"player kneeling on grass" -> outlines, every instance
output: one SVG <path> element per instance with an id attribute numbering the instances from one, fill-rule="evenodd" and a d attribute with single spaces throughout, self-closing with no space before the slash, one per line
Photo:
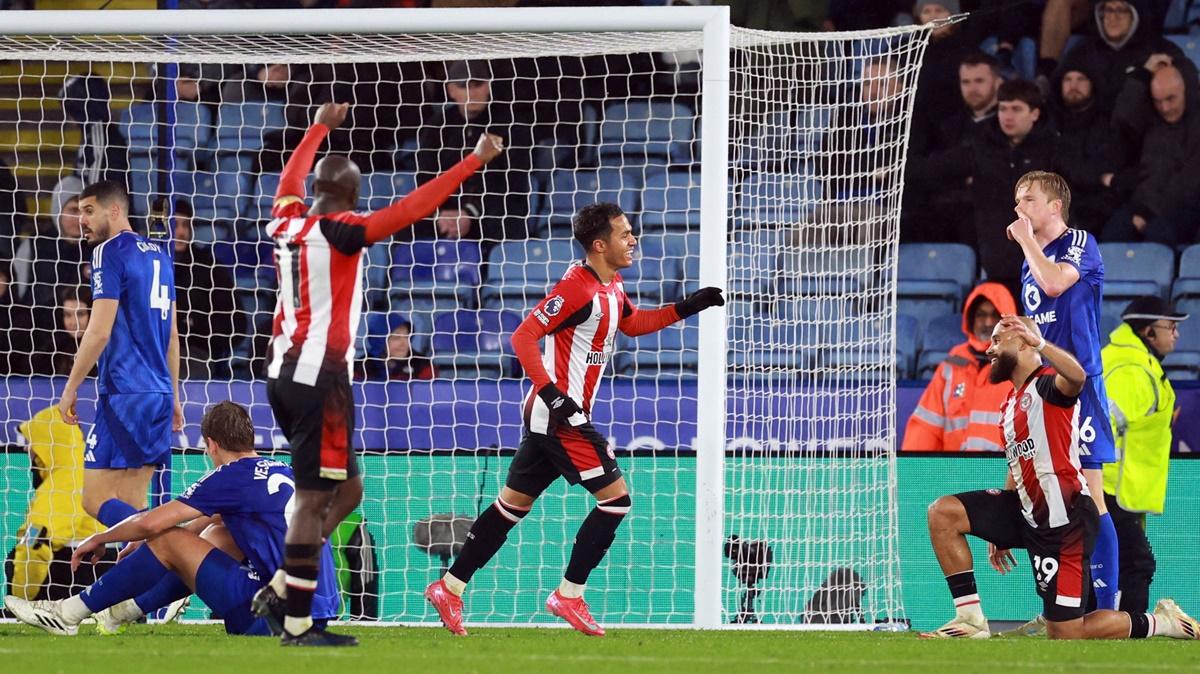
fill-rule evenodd
<path id="1" fill-rule="evenodd" d="M 546 609 L 586 635 L 602 636 L 605 632 L 592 617 L 582 596 L 588 577 L 604 557 L 631 505 L 627 486 L 606 439 L 592 427 L 590 416 L 594 397 L 613 351 L 617 330 L 631 337 L 655 332 L 710 307 L 725 305 L 720 288 L 703 288 L 675 304 L 640 312 L 625 293 L 619 270 L 631 267 L 637 240 L 627 218 L 616 204 L 600 203 L 585 207 L 574 217 L 573 232 L 587 259 L 570 267 L 562 279 L 521 324 L 512 337 L 513 348 L 533 384 L 522 406 L 525 432 L 497 501 L 474 522 L 462 551 L 445 576 L 427 587 L 425 594 L 450 632 L 464 636 L 462 595 L 468 582 L 502 547 L 510 530 L 527 515 L 538 496 L 560 476 L 591 491 L 598 503 L 579 528 L 563 580 L 547 600 Z M 545 338 L 544 354 L 537 343 Z"/>
<path id="2" fill-rule="evenodd" d="M 990 634 L 977 591 L 966 533 L 989 541 L 989 560 L 994 569 L 1004 574 L 1016 564 L 1010 549 L 1027 548 L 1050 639 L 1107 639 L 1144 638 L 1159 635 L 1182 639 L 1200 639 L 1200 625 L 1169 599 L 1160 600 L 1152 613 L 1129 613 L 1112 610 L 1085 611 L 1090 572 L 1089 559 L 1095 544 L 1099 516 L 1079 464 L 1079 395 L 1088 379 L 1080 363 L 1066 351 L 1045 341 L 1033 320 L 1006 315 L 994 329 L 989 350 L 992 383 L 1008 380 L 1015 387 L 1001 407 L 1001 426 L 1009 472 L 1004 490 L 989 489 L 941 497 L 929 507 L 928 522 L 931 540 L 955 603 L 956 617 L 938 630 L 921 634 L 927 638 L 988 638 Z"/>
<path id="3" fill-rule="evenodd" d="M 117 565 L 82 593 L 60 601 L 27 601 L 7 596 L 5 606 L 22 621 L 54 634 L 75 635 L 82 620 L 96 613 L 102 631 L 110 631 L 149 612 L 195 593 L 223 620 L 228 634 L 258 635 L 279 634 L 282 624 L 282 609 L 269 618 L 258 618 L 251 614 L 251 598 L 283 563 L 286 514 L 295 491 L 291 469 L 285 464 L 258 455 L 254 450 L 254 429 L 246 409 L 227 400 L 210 408 L 200 424 L 207 454 L 215 468 L 175 499 L 155 508 L 132 515 L 109 530 L 91 536 L 75 549 L 71 565 L 98 559 L 108 543 L 146 541 L 126 549 Z M 337 616 L 338 604 L 331 554 L 326 546 L 313 615 L 326 619 Z M 190 521 L 187 528 L 177 526 Z"/>

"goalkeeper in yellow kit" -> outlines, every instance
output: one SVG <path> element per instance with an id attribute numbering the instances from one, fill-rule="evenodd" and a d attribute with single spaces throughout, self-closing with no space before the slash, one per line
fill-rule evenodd
<path id="1" fill-rule="evenodd" d="M 6 561 L 5 570 L 9 585 L 7 593 L 26 600 L 55 599 L 65 598 L 94 582 L 116 559 L 97 565 L 82 565 L 77 573 L 70 570 L 70 560 L 74 544 L 104 529 L 103 525 L 86 513 L 82 504 L 84 440 L 79 427 L 66 424 L 55 406 L 48 406 L 18 427 L 29 451 L 34 494 L 27 515 L 17 533 L 17 540 Z"/>

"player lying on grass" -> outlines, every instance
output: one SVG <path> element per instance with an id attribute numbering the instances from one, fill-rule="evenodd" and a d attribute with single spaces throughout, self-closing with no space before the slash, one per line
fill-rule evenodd
<path id="1" fill-rule="evenodd" d="M 575 217 L 572 230 L 587 259 L 573 265 L 545 299 L 534 308 L 511 338 L 515 352 L 533 384 L 522 406 L 525 432 L 497 501 L 474 522 L 462 551 L 444 577 L 427 587 L 425 594 L 450 632 L 464 636 L 462 595 L 472 576 L 498 552 L 513 527 L 525 517 L 540 494 L 561 476 L 591 492 L 598 503 L 579 528 L 563 580 L 547 600 L 546 608 L 584 634 L 602 636 L 605 632 L 592 617 L 582 594 L 590 573 L 599 565 L 615 538 L 616 530 L 632 506 L 628 488 L 605 437 L 593 428 L 590 418 L 594 397 L 613 352 L 617 330 L 632 337 L 652 333 L 713 306 L 725 305 L 720 288 L 705 287 L 678 303 L 640 312 L 625 293 L 619 270 L 631 267 L 637 241 L 627 218 L 616 204 L 600 203 L 584 207 Z M 545 338 L 544 354 L 537 346 Z"/>
<path id="2" fill-rule="evenodd" d="M 966 533 L 989 541 L 989 563 L 1004 574 L 1016 565 L 1010 549 L 1027 548 L 1050 639 L 1116 639 L 1161 636 L 1183 639 L 1200 639 L 1200 625 L 1169 599 L 1160 600 L 1152 613 L 1129 613 L 1112 610 L 1085 611 L 1090 574 L 1089 559 L 1095 544 L 1099 515 L 1081 471 L 1079 452 L 1079 397 L 1088 379 L 1079 361 L 1063 349 L 1046 341 L 1031 318 L 1005 316 L 994 330 L 987 354 L 991 361 L 993 383 L 1009 380 L 1014 388 L 1001 408 L 1001 425 L 1009 471 L 1005 487 L 942 496 L 928 508 L 930 539 L 954 600 L 956 617 L 938 630 L 921 634 L 927 638 L 988 638 L 990 634 L 977 591 Z"/>
<path id="3" fill-rule="evenodd" d="M 253 595 L 282 563 L 287 515 L 295 490 L 291 469 L 285 464 L 257 455 L 253 446 L 254 429 L 246 409 L 228 400 L 209 408 L 200 427 L 214 469 L 188 488 L 180 498 L 131 516 L 109 530 L 89 536 L 75 551 L 71 562 L 75 568 L 86 559 L 97 560 L 108 543 L 146 541 L 124 551 L 122 559 L 110 571 L 78 595 L 59 601 L 27 601 L 7 596 L 5 606 L 21 621 L 55 634 L 75 635 L 82 620 L 112 607 L 99 621 L 103 630 L 110 630 L 195 592 L 223 621 L 229 634 L 266 635 L 281 630 L 281 611 L 270 620 L 252 616 L 250 606 Z M 325 620 L 337 616 L 338 604 L 331 553 L 326 545 L 314 613 Z M 190 521 L 188 529 L 177 526 Z"/>

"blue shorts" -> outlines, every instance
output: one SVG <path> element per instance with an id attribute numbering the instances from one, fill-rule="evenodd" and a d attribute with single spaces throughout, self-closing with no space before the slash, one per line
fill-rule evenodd
<path id="1" fill-rule="evenodd" d="M 173 405 L 172 395 L 160 393 L 102 395 L 98 397 L 95 422 L 86 437 L 84 466 L 88 469 L 117 469 L 140 468 L 147 465 L 164 465 L 169 462 Z"/>
<path id="2" fill-rule="evenodd" d="M 265 583 L 252 568 L 238 562 L 221 550 L 213 549 L 202 561 L 197 571 L 195 582 L 196 593 L 215 614 L 223 619 L 228 634 L 241 635 L 269 636 L 271 632 L 266 620 L 253 615 L 250 608 L 253 596 Z"/>
<path id="3" fill-rule="evenodd" d="M 1093 377 L 1089 376 L 1084 388 L 1079 397 L 1080 407 L 1079 427 L 1080 441 L 1080 463 L 1083 468 L 1094 469 L 1101 468 L 1103 464 L 1115 462 L 1115 443 L 1112 426 L 1110 419 L 1108 401 L 1103 377 L 1097 376 Z"/>

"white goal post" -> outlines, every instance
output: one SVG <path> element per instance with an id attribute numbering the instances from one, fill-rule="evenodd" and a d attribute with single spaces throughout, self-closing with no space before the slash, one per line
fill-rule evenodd
<path id="1" fill-rule="evenodd" d="M 789 34 L 742 30 L 730 26 L 728 7 L 611 8 L 89 11 L 4 12 L 0 30 L 0 61 L 160 64 L 360 63 L 513 59 L 532 56 L 567 57 L 652 52 L 700 52 L 699 107 L 692 115 L 700 202 L 688 206 L 687 250 L 660 250 L 662 269 L 698 277 L 661 280 L 690 290 L 708 285 L 726 289 L 730 305 L 699 314 L 698 342 L 682 346 L 695 360 L 684 368 L 680 407 L 689 419 L 666 417 L 652 398 L 654 373 L 632 367 L 633 416 L 660 426 L 694 427 L 695 438 L 656 468 L 651 454 L 635 454 L 649 466 L 632 472 L 635 509 L 646 507 L 644 527 L 619 533 L 614 552 L 631 535 L 659 536 L 602 564 L 632 563 L 638 571 L 593 576 L 612 590 L 612 600 L 592 599 L 597 618 L 614 624 L 720 628 L 739 618 L 745 596 L 726 559 L 729 534 L 774 545 L 773 568 L 761 587 L 767 607 L 742 627 L 868 629 L 903 621 L 896 518 L 895 428 L 895 268 L 904 159 L 913 95 L 929 26 L 843 34 Z M 546 566 L 542 581 L 553 577 L 558 559 L 539 546 L 567 547 L 580 510 L 555 501 L 523 523 L 520 558 Z M 623 581 L 647 592 L 647 578 L 677 577 L 683 567 L 690 600 L 660 615 L 649 609 L 626 621 Z M 406 579 L 381 585 L 395 611 L 382 610 L 384 622 L 418 622 L 422 610 Z M 365 507 L 373 515 L 385 512 L 422 468 L 389 474 Z M 24 507 L 18 469 L 0 465 L 0 494 L 10 509 Z M 527 617 L 498 604 L 468 619 L 491 624 L 522 624 Z M 370 521 L 381 540 L 404 541 L 412 522 Z M 652 171 L 624 156 L 614 168 L 646 178 L 633 189 L 650 189 Z M 209 385 L 188 416 L 228 395 L 223 387 Z M 869 86 L 882 118 L 856 116 Z M 479 461 L 451 471 L 450 483 L 467 484 Z M 681 514 L 656 510 L 689 494 L 695 501 Z M 529 524 L 540 517 L 561 517 L 566 528 L 537 529 Z M 671 547 L 667 562 L 655 561 L 652 544 Z M 435 414 L 433 425 L 459 426 L 469 423 Z M 18 405 L 9 404 L 5 428 L 16 427 Z M 10 546 L 14 533 L 6 519 L 0 539 Z M 390 400 L 369 403 L 387 418 Z M 19 386 L 4 386 L 1 396 L 17 399 Z M 594 102 L 601 110 L 625 101 L 614 98 Z M 495 482 L 504 472 L 484 461 Z M 279 446 L 264 428 L 264 447 Z"/>

